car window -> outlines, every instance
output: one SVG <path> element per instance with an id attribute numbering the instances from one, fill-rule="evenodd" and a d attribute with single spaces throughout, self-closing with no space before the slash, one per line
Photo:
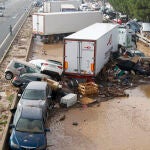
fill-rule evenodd
<path id="1" fill-rule="evenodd" d="M 20 109 L 18 108 L 15 113 L 13 121 L 13 124 L 16 125 L 18 120 L 19 120 L 20 114 Z"/>
<path id="2" fill-rule="evenodd" d="M 25 66 L 27 74 L 28 73 L 35 73 L 36 71 L 30 67 L 26 66 Z"/>
<path id="3" fill-rule="evenodd" d="M 24 65 L 19 63 L 15 63 L 14 66 L 14 68 L 17 68 L 24 67 Z"/>
<path id="4" fill-rule="evenodd" d="M 126 52 L 127 55 L 131 57 L 133 57 L 133 54 L 129 53 L 131 52 Z"/>
<path id="5" fill-rule="evenodd" d="M 25 89 L 22 96 L 23 99 L 34 100 L 44 100 L 46 96 L 46 94 L 44 90 L 39 90 L 29 89 Z"/>
<path id="6" fill-rule="evenodd" d="M 36 120 L 25 118 L 20 118 L 18 121 L 17 126 L 16 124 L 16 129 L 17 131 L 28 132 L 39 133 L 43 133 L 44 132 L 43 127 L 42 120 Z"/>

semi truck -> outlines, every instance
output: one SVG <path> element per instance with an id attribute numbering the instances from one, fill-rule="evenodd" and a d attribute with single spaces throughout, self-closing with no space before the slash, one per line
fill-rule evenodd
<path id="1" fill-rule="evenodd" d="M 72 33 L 82 29 L 97 22 L 101 23 L 102 21 L 102 15 L 101 13 L 97 11 L 89 12 L 84 12 L 78 11 L 76 12 L 66 12 L 48 13 L 37 13 L 33 14 L 33 34 L 36 35 L 46 36 L 47 35 L 53 35 L 67 33 Z"/>
<path id="2" fill-rule="evenodd" d="M 88 77 L 86 78 L 96 77 L 101 70 L 108 61 L 110 57 L 111 53 L 117 51 L 120 43 L 122 47 L 129 47 L 129 41 L 132 46 L 132 39 L 130 38 L 124 37 L 124 34 L 130 36 L 131 36 L 131 34 L 127 34 L 125 33 L 129 31 L 127 30 L 119 29 L 119 25 L 118 24 L 106 23 L 96 23 L 92 25 L 79 31 L 64 38 L 64 54 L 63 59 L 64 57 L 63 64 L 63 71 L 64 75 L 78 77 Z M 124 43 L 123 40 L 128 40 L 128 44 Z M 118 39 L 123 38 L 120 40 Z"/>
<path id="3" fill-rule="evenodd" d="M 61 5 L 66 4 L 72 4 L 75 8 L 76 9 L 78 10 L 80 5 L 81 5 L 82 2 L 78 0 L 66 0 L 62 1 L 47 1 L 43 2 L 43 12 L 45 13 L 56 12 L 60 12 L 61 10 Z"/>

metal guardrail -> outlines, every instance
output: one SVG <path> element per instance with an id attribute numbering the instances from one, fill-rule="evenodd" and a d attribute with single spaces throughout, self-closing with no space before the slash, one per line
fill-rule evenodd
<path id="1" fill-rule="evenodd" d="M 9 130 L 10 132 L 9 127 L 9 126 L 12 121 L 13 116 L 12 113 L 9 113 L 7 121 L 7 124 L 3 132 L 3 136 L 1 141 L 0 150 L 7 150 L 9 149 L 8 144 L 9 141 L 8 140 L 10 135 Z M 26 13 L 24 17 L 21 17 L 23 18 L 19 20 L 22 21 L 22 22 L 19 27 L 19 28 L 14 37 L 8 46 L 7 49 L 4 54 L 1 60 L 0 61 L 0 66 L 3 61 L 11 46 L 13 42 L 20 30 L 26 20 L 30 13 L 32 9 L 33 8 L 31 8 L 28 13 Z M 11 109 L 14 109 L 17 105 L 18 100 L 17 95 L 17 93 L 14 98 L 13 102 L 11 106 Z M 30 37 L 30 42 L 27 52 L 26 61 L 28 58 L 29 54 L 32 40 L 32 34 Z M 18 27 L 17 25 L 16 28 Z"/>
<path id="2" fill-rule="evenodd" d="M 2 47 L 6 50 L 5 51 L 1 59 L 0 60 L 0 66 L 3 61 L 11 46 L 14 40 L 18 34 L 18 33 L 22 27 L 24 23 L 25 22 L 27 17 L 28 17 L 31 12 L 32 8 L 32 6 L 31 6 L 26 13 L 23 14 L 19 20 L 15 25 L 12 30 L 14 35 L 12 39 L 12 34 L 11 36 L 9 32 L 8 34 L 1 46 L 0 51 Z"/>

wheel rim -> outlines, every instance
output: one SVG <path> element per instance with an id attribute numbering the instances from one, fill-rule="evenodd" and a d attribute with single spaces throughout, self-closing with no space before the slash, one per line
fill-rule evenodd
<path id="1" fill-rule="evenodd" d="M 12 78 L 12 74 L 11 73 L 7 73 L 5 77 L 6 77 L 7 80 L 11 80 Z"/>

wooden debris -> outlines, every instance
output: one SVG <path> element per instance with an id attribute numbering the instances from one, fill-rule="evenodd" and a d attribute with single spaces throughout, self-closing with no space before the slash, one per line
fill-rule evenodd
<path id="1" fill-rule="evenodd" d="M 94 103 L 96 100 L 86 97 L 84 97 L 80 99 L 80 103 L 84 105 L 91 104 L 89 103 Z"/>
<path id="2" fill-rule="evenodd" d="M 98 85 L 93 82 L 89 82 L 87 83 L 80 83 L 78 87 L 79 94 L 80 93 L 83 95 L 98 94 Z"/>

